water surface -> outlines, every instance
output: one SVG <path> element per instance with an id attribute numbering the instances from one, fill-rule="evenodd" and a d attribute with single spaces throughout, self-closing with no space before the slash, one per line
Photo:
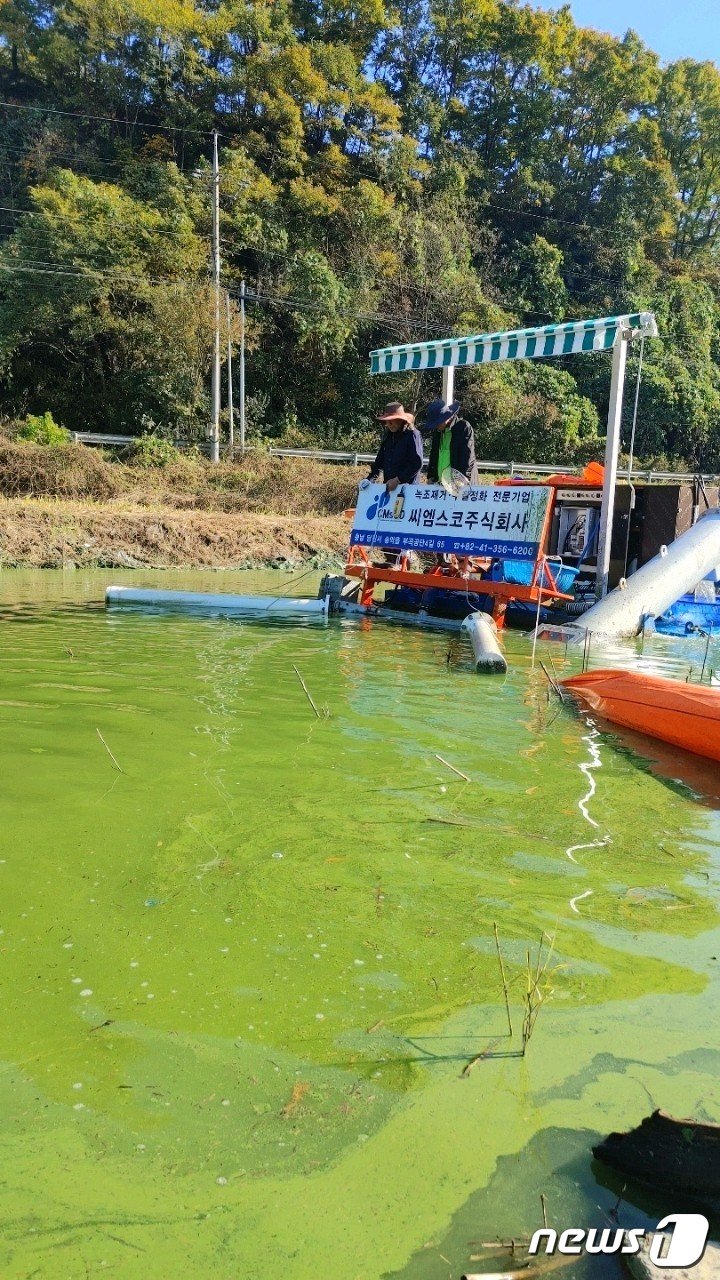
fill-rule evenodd
<path id="1" fill-rule="evenodd" d="M 315 592 L 319 575 L 290 582 L 282 573 L 3 572 L 0 578 L 0 976 L 4 1014 L 0 1030 L 2 1273 L 9 1276 L 159 1275 L 428 1280 L 498 1268 L 484 1242 L 531 1233 L 541 1222 L 540 1193 L 558 1227 L 603 1225 L 620 1189 L 589 1153 L 599 1134 L 636 1123 L 655 1106 L 720 1122 L 720 919 L 718 912 L 720 821 L 710 771 L 671 755 L 659 764 L 556 704 L 523 636 L 508 637 L 509 677 L 478 679 L 460 641 L 445 634 L 353 621 L 314 626 L 103 610 L 103 591 L 110 580 L 200 590 Z M 525 1057 L 518 1057 L 528 950 L 535 965 L 540 936 L 554 937 L 542 1008 Z M 682 671 L 702 665 L 704 642 L 657 640 L 642 655 L 647 664 Z M 629 1190 L 620 1221 L 642 1225 L 679 1206 Z M 620 1279 L 619 1263 L 594 1259 L 563 1270 L 569 1280 Z M 514 1034 L 510 1040 L 493 937 L 496 922 L 506 963 Z M 593 662 L 628 660 L 627 650 L 593 655 Z M 559 670 L 579 665 L 560 650 L 553 655 Z M 293 665 L 324 715 L 315 717 Z"/>

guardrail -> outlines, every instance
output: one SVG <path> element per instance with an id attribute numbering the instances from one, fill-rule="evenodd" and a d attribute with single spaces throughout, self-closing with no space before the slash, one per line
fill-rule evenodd
<path id="1" fill-rule="evenodd" d="M 273 457 L 303 458 L 354 465 L 371 464 L 376 454 L 362 452 L 271 447 L 266 451 Z M 524 464 L 494 460 L 478 460 L 478 470 L 514 475 L 519 474 L 554 474 L 561 470 L 568 474 L 579 474 L 580 468 L 576 466 L 563 467 L 547 464 Z M 130 446 L 138 437 L 88 432 L 73 432 L 74 442 L 91 445 Z M 176 439 L 170 442 L 180 449 L 192 447 L 190 442 Z M 204 441 L 199 447 L 205 451 L 209 446 Z M 423 464 L 427 466 L 429 458 L 423 457 Z"/>
<path id="2" fill-rule="evenodd" d="M 583 468 L 575 464 L 542 464 L 482 459 L 477 459 L 477 465 L 480 472 L 492 472 L 513 475 L 531 474 L 536 475 L 580 475 Z M 348 463 L 355 465 L 374 461 L 375 454 L 324 450 L 271 448 L 267 451 L 273 456 L 300 457 Z M 684 473 L 632 467 L 631 480 L 690 482 L 698 477 L 708 484 L 720 481 L 720 473 Z M 627 473 L 619 469 L 618 480 L 627 479 Z"/>
<path id="3" fill-rule="evenodd" d="M 368 453 L 347 451 L 321 450 L 270 447 L 268 451 L 271 456 L 286 457 L 300 457 L 326 461 L 348 463 L 356 466 L 365 463 L 371 463 L 375 457 L 375 453 Z"/>
<path id="4" fill-rule="evenodd" d="M 90 445 L 120 445 L 129 445 L 138 437 L 102 433 L 80 432 L 71 432 L 72 439 L 74 443 L 80 443 Z"/>
<path id="5" fill-rule="evenodd" d="M 480 472 L 492 472 L 513 475 L 531 474 L 538 475 L 551 475 L 555 474 L 580 475 L 583 469 L 578 465 L 561 463 L 549 464 L 523 463 L 508 461 L 477 459 L 477 465 Z M 374 460 L 375 454 L 324 450 L 270 448 L 268 452 L 273 456 L 313 458 L 317 460 L 344 462 L 353 464 L 370 463 Z M 632 467 L 631 480 L 690 482 L 698 477 L 708 484 L 720 481 L 720 473 L 672 472 L 652 469 L 648 470 Z M 627 473 L 619 469 L 618 480 L 627 479 Z"/>
<path id="6" fill-rule="evenodd" d="M 71 432 L 71 436 L 74 443 L 104 447 L 126 447 L 138 442 L 139 437 L 135 435 L 126 435 L 106 433 L 80 432 Z M 167 442 L 180 450 L 194 448 L 206 453 L 210 452 L 210 442 L 189 441 L 178 438 L 172 438 Z"/>
<path id="7" fill-rule="evenodd" d="M 342 451 L 278 448 L 271 447 L 268 451 L 271 456 L 309 458 L 318 460 L 348 463 L 356 466 L 365 463 L 372 463 L 375 457 L 374 453 L 346 452 Z M 562 471 L 566 474 L 579 474 L 581 469 L 576 466 L 563 467 L 558 465 L 542 464 L 523 464 L 504 461 L 477 459 L 478 470 L 514 474 L 528 473 L 539 474 L 554 474 Z M 426 466 L 429 459 L 426 456 L 423 461 Z"/>
<path id="8" fill-rule="evenodd" d="M 580 475 L 582 468 L 576 465 L 522 463 L 508 461 L 477 459 L 478 471 L 511 475 L 550 475 L 555 474 Z M 273 457 L 294 457 L 359 466 L 373 462 L 375 454 L 362 452 L 271 447 L 266 451 Z M 686 483 L 700 478 L 705 483 L 720 483 L 720 473 L 675 472 L 633 467 L 630 478 L 634 480 L 643 480 L 649 483 L 661 481 L 672 483 Z M 72 432 L 74 442 L 91 445 L 106 446 L 127 446 L 135 442 L 139 437 L 87 432 Z M 209 448 L 208 442 L 198 443 L 177 439 L 170 442 L 180 449 L 194 447 L 206 452 Z M 618 480 L 627 479 L 627 472 L 618 471 Z M 426 466 L 429 459 L 424 457 L 423 461 Z M 252 445 L 246 452 L 254 451 Z"/>

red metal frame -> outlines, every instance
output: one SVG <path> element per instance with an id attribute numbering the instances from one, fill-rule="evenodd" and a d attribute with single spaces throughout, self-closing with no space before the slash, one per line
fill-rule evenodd
<path id="1" fill-rule="evenodd" d="M 418 588 L 432 588 L 491 596 L 493 600 L 493 616 L 498 626 L 502 627 L 507 606 L 512 601 L 533 603 L 572 600 L 573 596 L 560 591 L 546 556 L 546 550 L 554 513 L 557 488 L 568 484 L 569 477 L 552 477 L 546 482 L 528 482 L 536 487 L 541 484 L 552 489 L 539 544 L 540 551 L 535 563 L 530 586 L 494 581 L 481 577 L 480 573 L 490 565 L 490 559 L 446 556 L 431 570 L 420 572 L 407 569 L 409 553 L 400 552 L 395 566 L 373 564 L 364 546 L 350 546 L 345 570 L 345 575 L 361 581 L 360 602 L 365 607 L 372 606 L 375 586 L 381 582 Z M 582 483 L 573 478 L 574 487 L 585 487 Z M 550 584 L 542 587 L 543 579 Z"/>

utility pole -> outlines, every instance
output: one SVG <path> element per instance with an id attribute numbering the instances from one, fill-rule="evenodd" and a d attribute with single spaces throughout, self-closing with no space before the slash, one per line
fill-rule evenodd
<path id="1" fill-rule="evenodd" d="M 245 453 L 245 433 L 246 423 L 245 400 L 245 282 L 243 278 L 240 288 L 240 311 L 241 323 L 240 356 L 239 388 L 240 396 L 240 443 L 241 457 Z"/>
<path id="2" fill-rule="evenodd" d="M 229 455 L 232 462 L 234 451 L 234 416 L 233 393 L 232 350 L 230 294 L 227 290 L 226 298 L 227 342 L 227 395 L 229 426 Z"/>
<path id="3" fill-rule="evenodd" d="M 212 406 L 211 445 L 211 461 L 217 463 L 219 459 L 220 417 L 221 334 L 220 327 L 220 242 L 219 219 L 219 198 L 220 182 L 218 152 L 218 132 L 213 130 L 212 191 L 212 258 L 214 305 L 214 333 L 211 394 Z"/>

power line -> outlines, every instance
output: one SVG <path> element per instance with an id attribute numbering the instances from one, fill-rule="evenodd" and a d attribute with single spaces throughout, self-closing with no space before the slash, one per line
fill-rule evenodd
<path id="1" fill-rule="evenodd" d="M 327 314 L 330 309 L 322 304 L 318 303 L 311 303 L 304 300 L 286 296 L 265 294 L 248 290 L 245 294 L 246 301 L 264 303 L 271 306 L 293 310 L 319 311 Z M 375 314 L 355 312 L 344 309 L 336 309 L 333 314 L 342 317 L 363 320 L 370 322 L 382 321 L 400 328 L 397 317 L 389 317 Z M 239 296 L 239 291 L 236 287 L 229 290 L 232 296 Z"/>
<path id="2" fill-rule="evenodd" d="M 0 154 L 7 152 L 14 152 L 23 155 L 32 154 L 35 149 L 35 144 L 41 144 L 43 140 L 38 136 L 30 146 L 22 146 L 10 144 L 4 141 L 0 143 Z M 55 150 L 54 147 L 52 153 L 53 158 L 79 158 L 76 152 Z"/>
<path id="3" fill-rule="evenodd" d="M 561 225 L 573 227 L 589 232 L 606 235 L 610 228 L 594 225 L 590 223 L 571 220 L 559 217 L 551 213 L 542 213 L 528 210 L 518 206 L 507 206 L 483 199 L 479 203 L 481 209 L 490 208 L 505 212 L 542 220 L 555 222 Z M 675 232 L 665 237 L 655 236 L 641 231 L 637 233 L 640 239 L 667 246 L 674 239 Z"/>
<path id="4" fill-rule="evenodd" d="M 245 295 L 246 300 L 262 303 L 283 309 L 317 311 L 328 313 L 329 308 L 320 303 L 314 303 L 291 296 L 264 293 L 246 290 Z M 383 323 L 402 332 L 407 326 L 397 315 L 392 316 L 381 313 L 367 313 L 345 309 L 333 311 L 335 315 L 371 323 Z M 412 329 L 422 329 L 429 333 L 435 332 L 439 335 L 445 336 L 445 330 L 437 330 L 432 326 L 419 320 L 409 322 Z M 236 296 L 237 286 L 231 285 L 228 290 L 232 296 Z"/>
<path id="5" fill-rule="evenodd" d="M 58 159 L 87 168 L 95 166 L 120 169 L 129 167 L 144 168 L 153 168 L 160 164 L 174 164 L 179 173 L 196 176 L 199 166 L 185 167 L 181 166 L 175 157 L 144 158 L 134 153 L 129 159 L 113 159 L 101 156 L 94 152 L 81 156 L 75 151 L 63 151 L 53 150 L 49 164 Z M 20 156 L 33 156 L 37 154 L 37 147 L 43 140 L 37 137 L 30 146 L 24 147 L 13 146 L 0 141 L 0 158 L 4 152 L 16 152 Z"/>
<path id="6" fill-rule="evenodd" d="M 137 121 L 124 121 L 118 118 L 62 111 L 54 108 L 37 107 L 0 101 L 0 107 L 55 115 L 75 119 L 107 122 L 131 128 L 150 128 L 173 133 L 188 133 L 196 136 L 211 137 L 212 130 L 205 131 L 179 126 L 170 126 Z M 527 209 L 517 205 L 512 206 L 480 198 L 479 205 L 481 210 L 488 209 L 543 221 L 548 221 L 587 232 L 605 234 L 608 229 L 585 222 L 563 218 L 553 213 L 545 213 Z M 90 165 L 93 161 L 105 167 L 123 167 L 127 162 L 136 165 L 153 166 L 159 163 L 168 163 L 167 159 L 148 160 L 135 157 L 129 162 L 96 156 L 86 159 L 72 152 L 56 152 L 53 156 L 67 159 L 79 164 Z M 673 232 L 665 236 L 651 235 L 640 230 L 638 234 L 642 240 L 668 247 L 677 233 Z M 301 167 L 328 167 L 328 160 L 320 156 L 312 157 L 306 156 L 300 160 Z M 0 151 L 13 151 L 22 154 L 32 154 L 33 147 L 22 148 L 0 143 Z M 347 158 L 349 164 L 356 166 L 363 156 Z M 235 141 L 238 136 L 219 132 L 218 136 Z M 183 174 L 194 173 L 195 169 L 177 167 Z"/>
<path id="7" fill-rule="evenodd" d="M 34 275 L 76 279 L 99 279 L 111 282 L 141 284 L 175 290 L 190 287 L 200 288 L 204 281 L 185 277 L 174 280 L 145 276 L 122 275 L 112 268 L 101 270 L 33 260 L 28 263 L 8 263 L 0 260 L 0 270 L 10 274 L 15 272 Z M 301 310 L 327 312 L 328 308 L 322 305 L 291 297 L 284 297 L 247 291 L 244 298 L 248 301 L 288 310 Z M 376 313 L 366 313 L 344 309 L 334 313 L 345 318 L 364 321 L 369 324 L 384 323 L 400 333 L 407 327 L 397 317 Z M 433 327 L 418 320 L 410 322 L 410 327 L 432 333 Z M 228 292 L 234 297 L 240 296 L 238 286 L 230 286 Z M 552 357 L 553 361 L 569 359 L 570 355 L 562 354 Z M 447 332 L 443 330 L 434 330 L 439 337 L 445 337 Z"/>
<path id="8" fill-rule="evenodd" d="M 561 225 L 575 227 L 581 230 L 607 234 L 608 228 L 560 217 L 554 214 L 531 211 L 518 205 L 511 206 L 479 197 L 478 202 L 480 209 L 490 208 L 507 213 L 516 213 L 526 217 L 555 222 Z M 373 162 L 369 167 L 377 178 L 377 169 L 382 167 L 379 163 L 380 157 L 374 157 L 371 153 L 361 154 L 351 157 L 343 154 L 343 159 L 347 161 L 348 167 L 357 170 L 361 161 L 368 160 Z M 303 169 L 315 167 L 327 170 L 331 165 L 329 157 L 305 155 L 299 162 Z M 666 246 L 673 237 L 674 233 L 664 237 L 647 234 L 642 232 L 638 233 L 642 239 Z M 287 160 L 276 147 L 269 160 L 270 166 L 276 160 Z M 220 136 L 234 139 L 235 135 L 220 134 Z"/>
<path id="9" fill-rule="evenodd" d="M 143 284 L 173 290 L 203 286 L 204 281 L 185 278 L 173 280 L 142 276 L 119 275 L 113 270 L 78 269 L 55 264 L 39 265 L 11 264 L 0 260 L 0 272 L 11 274 L 15 272 L 41 276 L 54 276 L 60 279 L 102 279 L 110 282 Z M 277 297 L 246 292 L 245 300 L 288 309 L 326 311 L 321 305 L 308 303 L 298 299 Z M 348 318 L 364 320 L 373 323 L 382 322 L 399 331 L 405 327 L 395 317 L 349 311 L 335 313 Z M 572 353 L 560 354 L 548 358 L 548 364 L 573 358 Z M 412 328 L 422 328 L 431 332 L 433 328 L 418 321 L 412 323 Z M 232 287 L 228 291 L 233 296 L 237 296 Z M 445 330 L 438 332 L 446 336 Z"/>
<path id="10" fill-rule="evenodd" d="M 117 268 L 93 268 L 38 259 L 28 259 L 12 261 L 0 261 L 0 267 L 3 271 L 74 278 L 104 279 L 126 283 L 149 284 L 177 288 L 185 285 L 198 286 L 204 282 L 200 279 L 181 277 L 174 281 L 164 278 L 120 274 Z M 315 303 L 295 297 L 247 290 L 245 296 L 247 301 L 262 303 L 283 309 L 312 311 L 328 313 L 331 309 L 322 303 Z M 344 308 L 335 310 L 335 315 L 368 323 L 384 323 L 400 331 L 408 326 L 397 316 L 374 312 L 370 313 Z M 445 330 L 440 330 L 417 319 L 409 323 L 411 328 L 445 335 Z M 227 288 L 232 297 L 239 296 L 239 286 L 231 284 Z"/>
<path id="11" fill-rule="evenodd" d="M 21 263 L 11 263 L 0 261 L 0 271 L 9 274 L 18 273 L 57 278 L 55 282 L 58 286 L 61 279 L 97 279 L 120 283 L 148 285 L 173 291 L 190 288 L 200 288 L 204 281 L 185 278 L 174 280 L 143 276 L 120 275 L 113 269 L 104 270 L 80 269 L 52 263 L 41 264 L 41 260 L 35 260 L 32 265 Z M 299 299 L 246 292 L 244 300 L 292 310 L 328 311 L 320 304 L 309 303 Z M 344 310 L 336 313 L 350 319 L 361 320 L 367 323 L 383 323 L 401 333 L 406 327 L 395 317 Z M 573 358 L 571 353 L 555 355 L 547 361 L 553 364 Z M 411 322 L 411 327 L 432 332 L 432 327 L 419 321 Z M 447 336 L 444 330 L 437 334 L 442 337 Z M 232 285 L 228 292 L 233 293 Z"/>
<path id="12" fill-rule="evenodd" d="M 95 229 L 95 224 L 92 220 L 93 215 L 88 215 L 88 219 L 84 219 L 81 215 L 68 213 L 56 214 L 41 210 L 19 210 L 4 206 L 0 206 L 0 212 L 14 213 L 19 217 L 54 219 L 55 224 L 53 228 L 46 223 L 38 229 L 41 233 L 45 232 L 49 233 L 53 230 L 61 230 L 69 221 L 83 226 L 87 225 Z M 201 239 L 204 235 L 192 225 L 182 228 L 153 227 L 143 228 L 138 228 L 138 234 L 145 235 L 165 235 L 179 237 L 189 232 Z M 115 225 L 104 226 L 103 230 L 124 230 L 124 224 L 117 219 L 109 218 L 108 222 Z M 14 231 L 19 230 L 17 224 L 2 224 Z"/>
<path id="13" fill-rule="evenodd" d="M 109 123 L 131 129 L 153 129 L 170 133 L 188 134 L 205 138 L 212 137 L 212 129 L 201 130 L 187 126 L 175 126 L 96 115 L 82 112 L 71 112 L 53 108 L 0 101 L 0 108 L 57 116 L 74 119 Z M 593 227 L 590 223 L 563 218 L 551 213 L 543 213 L 516 206 L 510 206 L 480 198 L 480 208 L 487 208 L 545 221 L 553 221 L 560 225 L 576 227 L 581 230 L 604 232 L 606 228 Z M 302 168 L 321 166 L 327 168 L 328 160 L 321 156 L 305 156 L 299 162 Z M 640 231 L 642 239 L 666 246 L 673 239 L 674 233 L 664 237 L 647 234 Z M 361 159 L 374 157 L 355 156 L 348 157 L 343 154 L 349 165 L 356 166 Z M 237 139 L 238 135 L 218 132 L 218 136 L 233 141 Z M 100 164 L 117 165 L 124 162 L 102 160 L 98 157 Z M 274 155 L 279 159 L 285 158 L 277 150 Z M 142 161 L 138 163 L 157 163 L 157 161 Z M 187 173 L 191 170 L 180 170 Z"/>
<path id="14" fill-rule="evenodd" d="M 66 264 L 29 258 L 14 263 L 14 269 L 30 271 L 33 266 L 51 267 L 64 274 L 95 275 L 99 277 L 111 276 L 115 279 L 133 280 L 159 284 L 165 282 L 157 277 L 141 277 L 119 276 L 115 268 L 77 268 L 77 264 Z M 248 299 L 287 309 L 327 311 L 327 307 L 320 303 L 314 303 L 292 296 L 256 291 L 247 293 Z M 401 319 L 396 315 L 355 311 L 344 308 L 334 314 L 371 323 L 384 322 L 400 332 L 404 327 Z M 568 272 L 574 279 L 587 281 L 588 285 L 607 283 L 616 289 L 623 287 L 623 281 L 612 277 L 597 276 L 582 270 L 569 267 Z M 298 251 L 283 252 L 242 245 L 238 252 L 269 253 L 287 260 L 292 259 Z M 143 237 L 158 235 L 180 236 L 183 231 L 164 228 L 145 228 L 138 233 Z M 417 319 L 411 327 L 428 332 L 446 332 Z M 32 217 L 43 216 L 30 211 L 17 211 L 6 206 L 0 206 L 0 211 L 25 213 Z M 39 229 L 49 243 L 53 243 L 50 227 L 43 226 Z M 517 309 L 516 303 L 500 299 L 498 304 L 513 311 Z M 16 228 L 12 224 L 0 223 L 0 227 L 15 233 Z M 69 214 L 79 225 L 86 225 L 81 218 Z M 188 228 L 192 234 L 199 235 L 194 228 Z M 11 265 L 6 262 L 6 270 Z"/>
<path id="15" fill-rule="evenodd" d="M 183 277 L 173 280 L 147 276 L 120 275 L 117 271 L 111 268 L 103 269 L 81 268 L 75 266 L 49 262 L 45 263 L 41 260 L 29 260 L 25 262 L 11 262 L 0 259 L 0 270 L 10 273 L 17 272 L 41 275 L 53 275 L 62 277 L 92 279 L 105 279 L 122 283 L 148 284 L 163 287 L 178 288 L 190 285 L 198 286 L 203 282 Z"/>
<path id="16" fill-rule="evenodd" d="M 121 274 L 114 268 L 96 269 L 35 259 L 29 259 L 22 262 L 0 261 L 0 270 L 11 274 L 15 272 L 27 274 L 79 279 L 97 279 L 127 283 L 145 284 L 175 289 L 188 286 L 199 287 L 205 282 L 184 277 L 173 281 L 156 277 Z M 247 300 L 283 308 L 327 312 L 328 308 L 320 304 L 307 302 L 296 298 L 249 292 L 245 295 Z M 344 317 L 373 323 L 382 322 L 398 329 L 404 328 L 398 318 L 375 313 L 365 313 L 349 310 L 342 310 L 335 313 Z M 417 322 L 413 327 L 431 330 L 431 326 Z M 231 286 L 228 291 L 235 297 L 237 286 Z"/>
<path id="17" fill-rule="evenodd" d="M 272 306 L 292 308 L 296 310 L 328 311 L 321 303 L 310 302 L 291 296 L 256 291 L 246 293 L 247 300 L 265 302 Z M 400 332 L 404 326 L 400 317 L 376 312 L 350 311 L 344 308 L 335 314 L 370 323 L 382 323 L 390 325 Z M 37 259 L 25 259 L 17 261 L 17 269 L 31 269 L 33 265 L 52 266 L 65 274 L 72 274 L 78 264 L 64 264 Z M 242 246 L 238 252 L 272 253 L 285 260 L 291 260 L 299 251 L 282 252 L 249 246 Z M 149 236 L 180 236 L 170 228 L 143 228 L 137 238 Z M 416 320 L 411 326 L 415 329 L 423 329 L 425 333 L 445 334 L 445 330 L 441 330 L 420 320 Z M 113 268 L 97 269 L 81 269 L 87 272 L 97 270 L 97 274 L 110 275 L 115 279 L 121 278 Z M 50 227 L 37 228 L 45 237 L 46 243 L 55 244 Z M 0 228 L 15 233 L 15 228 L 12 223 L 0 223 Z M 148 280 L 152 283 L 161 283 L 150 276 L 138 276 L 134 279 Z M 500 305 L 512 308 L 515 304 L 501 300 Z M 0 211 L 9 211 L 8 206 L 0 205 Z M 193 234 L 197 234 L 195 228 L 191 228 Z M 82 225 L 82 219 L 75 219 Z"/>
<path id="18" fill-rule="evenodd" d="M 130 121 L 115 117 L 101 116 L 83 112 L 71 112 L 49 107 L 0 101 L 0 108 L 32 112 L 53 115 L 75 119 L 109 123 L 133 129 L 154 129 L 174 133 L 185 133 L 209 138 L 213 130 L 204 130 L 183 126 L 172 126 L 140 121 Z"/>

